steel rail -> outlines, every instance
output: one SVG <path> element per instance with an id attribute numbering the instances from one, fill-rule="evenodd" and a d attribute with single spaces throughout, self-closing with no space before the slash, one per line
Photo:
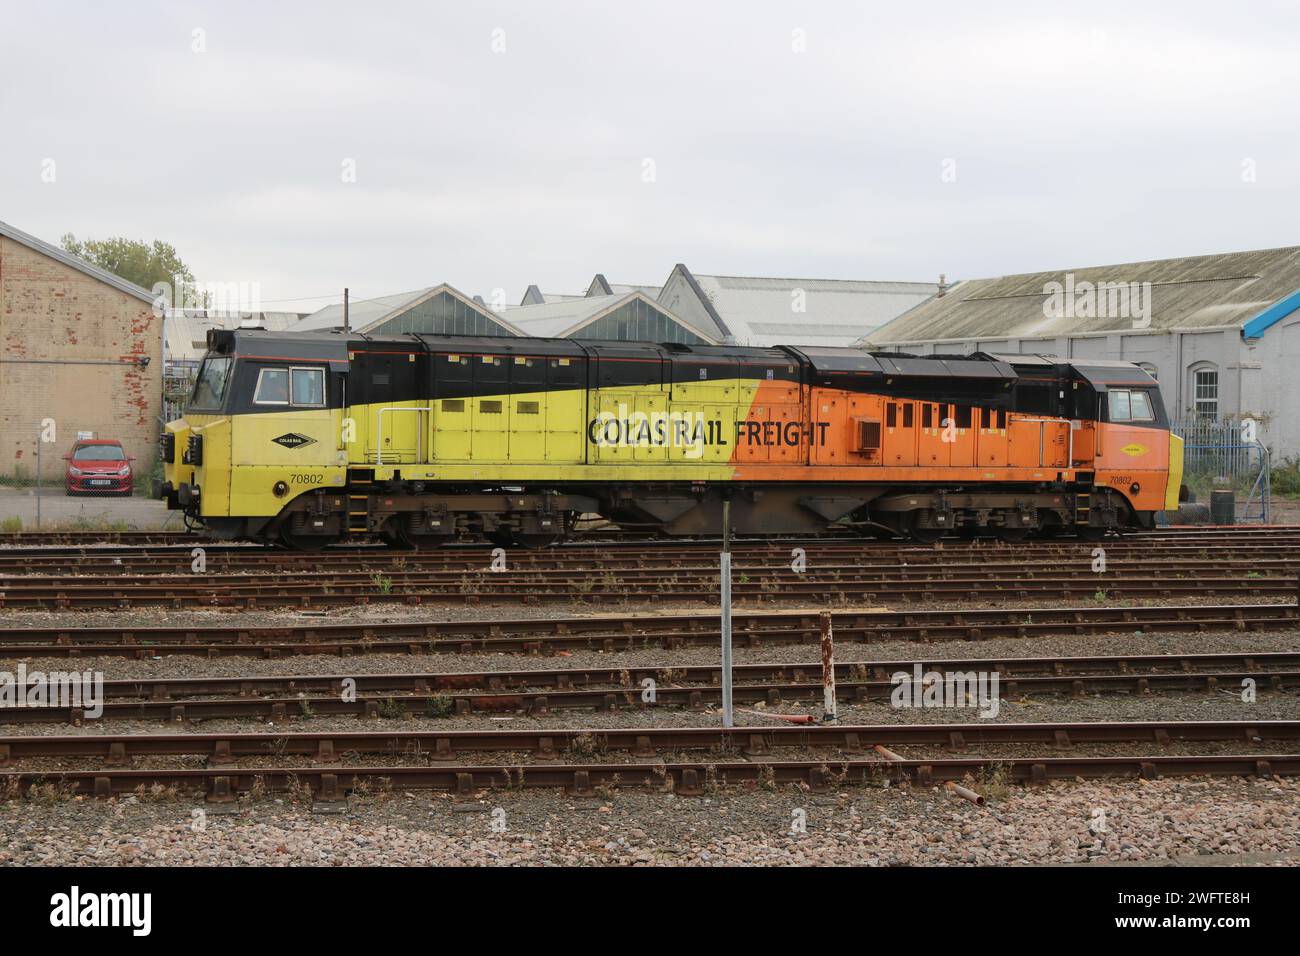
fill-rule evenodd
<path id="1" fill-rule="evenodd" d="M 241 758 L 303 756 L 326 762 L 338 761 L 343 754 L 413 754 L 436 761 L 451 761 L 465 754 L 499 752 L 530 754 L 545 761 L 567 753 L 580 757 L 626 751 L 642 758 L 685 750 L 764 756 L 781 747 L 828 748 L 849 754 L 860 753 L 875 745 L 941 747 L 958 750 L 981 745 L 1036 744 L 1062 748 L 1083 744 L 1202 742 L 1236 741 L 1259 747 L 1268 742 L 1300 740 L 1300 720 L 1083 722 L 998 724 L 976 720 L 962 723 L 798 726 L 664 727 L 601 729 L 382 731 L 259 733 L 102 734 L 0 736 L 0 767 L 31 758 L 97 758 L 119 765 L 140 757 L 175 756 L 206 756 L 210 767 Z"/>
<path id="2" fill-rule="evenodd" d="M 276 657 L 309 654 L 347 655 L 373 653 L 520 653 L 543 654 L 580 650 L 611 652 L 718 645 L 717 614 L 642 614 L 621 616 L 441 622 L 334 623 L 252 626 L 244 624 L 102 627 L 0 628 L 0 657 L 132 656 L 142 659 L 172 655 Z M 1263 604 L 995 609 L 930 609 L 832 612 L 836 643 L 920 642 L 1088 635 L 1112 633 L 1174 633 L 1295 629 L 1300 623 L 1296 604 Z M 818 643 L 819 623 L 816 611 L 736 613 L 733 638 L 740 648 Z"/>
<path id="3" fill-rule="evenodd" d="M 738 535 L 733 541 L 739 547 L 786 547 L 803 542 L 813 546 L 841 545 L 854 548 L 928 551 L 943 548 L 964 548 L 998 550 L 1019 548 L 1074 547 L 1091 549 L 1100 543 L 1108 547 L 1130 544 L 1258 542 L 1264 539 L 1293 541 L 1300 538 L 1300 525 L 1193 527 L 1151 531 L 1127 531 L 1099 542 L 1047 538 L 1012 544 L 989 538 L 976 539 L 944 538 L 937 545 L 901 540 L 883 541 L 866 540 L 853 534 L 803 535 L 765 535 L 761 540 Z M 184 532 L 55 532 L 0 533 L 0 556 L 8 556 L 12 550 L 22 548 L 24 554 L 55 556 L 83 553 L 97 555 L 124 554 L 142 548 L 177 550 L 201 546 L 211 550 L 233 550 L 310 558 L 367 551 L 393 554 L 374 542 L 337 544 L 324 551 L 303 555 L 271 549 L 261 545 L 237 543 Z M 546 552 L 604 548 L 655 548 L 716 550 L 717 540 L 709 537 L 663 538 L 635 532 L 590 532 L 550 549 Z M 460 550 L 489 549 L 493 546 L 474 541 L 457 541 L 434 552 L 395 552 L 400 555 L 453 553 Z"/>
<path id="4" fill-rule="evenodd" d="M 395 551 L 380 547 L 350 547 L 311 553 L 291 552 L 236 545 L 206 545 L 202 548 L 209 573 L 335 569 L 405 569 L 457 571 L 478 570 L 492 563 L 492 552 L 487 547 L 471 546 L 434 551 Z M 985 545 L 960 542 L 948 547 L 806 542 L 802 546 L 808 558 L 819 563 L 846 562 L 853 566 L 898 567 L 899 563 L 966 564 L 999 561 L 1004 563 L 1069 559 L 1091 562 L 1096 544 L 1049 542 Z M 711 562 L 714 552 L 707 547 L 657 543 L 639 548 L 570 546 L 509 552 L 510 567 L 525 570 L 608 569 L 696 567 Z M 34 554 L 25 550 L 0 551 L 0 572 L 27 574 L 54 570 L 74 575 L 95 572 L 158 571 L 169 567 L 188 574 L 194 548 L 152 549 L 118 550 L 83 549 L 74 552 Z M 1123 538 L 1105 545 L 1110 560 L 1124 560 L 1136 556 L 1144 560 L 1230 558 L 1237 561 L 1294 559 L 1300 536 L 1283 540 L 1262 537 L 1238 542 L 1188 542 Z M 738 560 L 761 566 L 788 566 L 791 559 L 789 544 L 739 544 L 732 549 Z"/>
<path id="5" fill-rule="evenodd" d="M 348 715 L 371 717 L 389 715 L 441 717 L 448 714 L 517 712 L 535 715 L 570 709 L 610 711 L 664 707 L 700 708 L 720 699 L 720 669 L 715 666 L 665 664 L 659 667 L 591 668 L 510 672 L 312 675 L 104 681 L 101 720 L 195 721 L 224 718 L 260 718 L 280 722 L 291 716 Z M 840 661 L 834 666 L 841 699 L 862 702 L 888 700 L 896 688 L 894 674 L 996 672 L 1009 700 L 1042 694 L 1092 695 L 1102 693 L 1211 692 L 1222 687 L 1239 687 L 1247 679 L 1274 692 L 1300 688 L 1300 653 L 1269 653 L 1076 658 L 1013 658 L 952 660 Z M 808 677 L 818 674 L 820 661 L 797 664 L 737 664 L 735 695 L 741 702 L 777 705 L 790 701 L 818 701 L 823 684 Z M 86 710 L 72 706 L 0 708 L 0 724 L 36 722 L 84 723 Z M 648 700 L 641 681 L 654 681 L 653 701 Z"/>
<path id="6" fill-rule="evenodd" d="M 93 721 L 110 720 L 173 722 L 258 718 L 280 724 L 288 719 L 322 716 L 393 717 L 444 717 L 448 715 L 514 713 L 538 717 L 561 710 L 613 712 L 665 708 L 701 709 L 721 701 L 721 686 L 712 684 L 690 685 L 656 686 L 652 703 L 641 688 L 620 686 L 502 691 L 420 691 L 414 688 L 399 693 L 332 696 L 232 697 L 209 699 L 110 700 L 102 704 L 102 713 Z M 1007 681 L 1004 699 L 1017 700 L 1032 696 L 1066 694 L 1078 697 L 1114 693 L 1211 693 L 1221 688 L 1240 689 L 1248 679 L 1275 693 L 1300 689 L 1300 671 L 1244 671 L 1019 677 Z M 821 681 L 733 684 L 733 699 L 738 703 L 777 706 L 790 702 L 820 702 L 824 693 Z M 83 707 L 0 707 L 0 724 L 41 723 L 67 723 L 79 726 L 90 721 Z M 893 681 L 836 680 L 840 701 L 861 703 L 889 701 L 899 685 Z"/>
<path id="7" fill-rule="evenodd" d="M 306 787 L 321 806 L 343 802 L 351 791 L 374 792 L 386 789 L 448 791 L 469 800 L 483 790 L 563 789 L 575 796 L 596 796 L 598 788 L 648 787 L 682 796 L 697 796 L 730 787 L 805 785 L 814 793 L 858 785 L 877 786 L 887 778 L 926 786 L 992 772 L 1017 784 L 1043 784 L 1053 780 L 1092 779 L 1155 779 L 1180 776 L 1255 776 L 1265 778 L 1300 775 L 1300 754 L 1218 754 L 1038 758 L 928 758 L 885 762 L 880 760 L 839 760 L 664 762 L 467 766 L 271 767 L 248 770 L 212 769 L 104 769 L 88 771 L 30 772 L 0 771 L 0 792 L 22 794 L 37 785 L 104 798 L 140 792 L 142 788 L 160 787 L 186 793 L 204 793 L 209 804 L 230 803 L 244 792 L 299 793 Z"/>
<path id="8" fill-rule="evenodd" d="M 361 604 L 521 603 L 527 605 L 624 601 L 648 603 L 714 603 L 713 594 L 700 588 L 698 579 L 680 580 L 675 576 L 659 579 L 602 582 L 589 576 L 556 585 L 519 580 L 496 580 L 485 572 L 478 581 L 437 585 L 421 583 L 399 587 L 400 582 L 339 583 L 330 579 L 224 585 L 212 578 L 156 584 L 156 578 L 140 577 L 117 582 L 34 584 L 31 578 L 9 578 L 0 589 L 0 608 L 64 609 L 123 608 L 151 605 L 175 607 L 324 607 Z M 1133 571 L 1123 573 L 1021 572 L 1017 577 L 894 574 L 866 579 L 824 578 L 814 573 L 738 581 L 732 586 L 736 600 L 774 604 L 825 598 L 841 603 L 1066 599 L 1103 594 L 1109 598 L 1205 596 L 1290 597 L 1297 593 L 1295 576 L 1274 572 L 1256 577 L 1222 575 L 1152 580 L 1149 572 Z"/>
<path id="9" fill-rule="evenodd" d="M 136 560 L 131 568 L 117 564 L 90 564 L 48 573 L 35 562 L 23 562 L 23 572 L 0 571 L 0 586 L 82 586 L 92 573 L 103 586 L 129 586 L 159 579 L 177 584 L 201 579 L 213 586 L 299 584 L 305 574 L 324 575 L 329 585 L 373 584 L 377 573 L 393 584 L 463 587 L 468 576 L 489 576 L 494 583 L 570 585 L 599 573 L 617 572 L 620 581 L 648 584 L 674 580 L 679 574 L 717 571 L 715 553 L 663 560 L 653 555 L 609 560 L 602 556 L 549 563 L 514 564 L 504 571 L 491 571 L 492 561 L 486 554 L 481 562 L 431 567 L 412 567 L 400 561 L 311 563 L 219 562 L 206 564 L 202 572 L 193 571 L 188 552 L 176 563 Z M 748 558 L 737 554 L 737 569 L 764 579 L 806 580 L 812 578 L 889 580 L 948 575 L 980 580 L 1062 573 L 1098 578 L 1091 552 L 1039 555 L 963 555 L 951 552 L 928 552 L 924 558 L 901 562 L 880 560 L 874 555 L 805 556 L 808 571 L 793 573 L 789 553 Z M 1300 568 L 1300 543 L 1283 548 L 1271 558 L 1256 548 L 1237 554 L 1215 549 L 1198 558 L 1168 557 L 1148 549 L 1131 556 L 1108 556 L 1105 574 L 1188 574 L 1208 571 L 1285 572 Z"/>

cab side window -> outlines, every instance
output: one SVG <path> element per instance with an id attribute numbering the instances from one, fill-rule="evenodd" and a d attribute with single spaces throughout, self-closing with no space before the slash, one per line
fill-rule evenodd
<path id="1" fill-rule="evenodd" d="M 259 371 L 253 402 L 258 405 L 270 405 L 304 407 L 322 407 L 326 404 L 324 368 L 293 367 L 263 368 Z"/>
<path id="2" fill-rule="evenodd" d="M 1109 390 L 1108 395 L 1109 422 L 1154 421 L 1155 417 L 1149 394 L 1144 390 Z"/>
<path id="3" fill-rule="evenodd" d="M 292 404 L 296 406 L 320 407 L 325 405 L 325 391 L 324 370 L 317 368 L 294 368 L 290 369 L 291 383 Z"/>
<path id="4" fill-rule="evenodd" d="M 1137 421 L 1153 421 L 1155 417 L 1148 391 L 1135 390 L 1130 393 L 1132 420 Z"/>
<path id="5" fill-rule="evenodd" d="M 287 368 L 264 368 L 260 370 L 254 396 L 254 403 L 265 405 L 287 405 L 289 401 L 289 374 Z"/>

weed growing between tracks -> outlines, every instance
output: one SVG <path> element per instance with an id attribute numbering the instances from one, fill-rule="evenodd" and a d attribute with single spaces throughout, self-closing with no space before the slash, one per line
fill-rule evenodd
<path id="1" fill-rule="evenodd" d="M 986 765 L 973 782 L 969 776 L 965 779 L 969 785 L 973 785 L 976 790 L 988 800 L 1003 801 L 1010 792 L 1011 785 L 1008 778 L 1007 768 L 1004 764 Z"/>
<path id="2" fill-rule="evenodd" d="M 179 798 L 180 794 L 179 788 L 173 785 L 169 786 L 157 783 L 147 786 L 142 783 L 134 790 L 132 795 L 141 803 L 161 803 L 173 801 Z"/>

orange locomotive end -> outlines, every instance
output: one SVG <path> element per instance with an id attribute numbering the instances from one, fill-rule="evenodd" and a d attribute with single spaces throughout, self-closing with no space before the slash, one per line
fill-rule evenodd
<path id="1" fill-rule="evenodd" d="M 877 353 L 869 357 L 884 370 L 873 374 L 836 368 L 836 355 L 808 355 L 814 374 L 797 392 L 788 382 L 761 382 L 747 418 L 736 425 L 735 482 L 824 482 L 862 497 L 863 506 L 840 523 L 929 540 L 946 532 L 991 533 L 1015 541 L 1032 531 L 1071 531 L 1094 538 L 1113 528 L 1150 526 L 1168 498 L 1173 447 L 1155 381 L 1130 363 L 1060 362 L 1051 357 L 982 355 L 920 358 Z"/>

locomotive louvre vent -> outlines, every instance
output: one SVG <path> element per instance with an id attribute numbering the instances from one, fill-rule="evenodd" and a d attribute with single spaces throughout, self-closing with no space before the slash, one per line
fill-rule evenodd
<path id="1" fill-rule="evenodd" d="M 536 415 L 540 414 L 540 403 L 536 401 L 522 401 L 517 404 L 517 413 L 525 415 Z"/>
<path id="2" fill-rule="evenodd" d="M 881 447 L 881 422 L 877 420 L 856 419 L 854 422 L 855 426 L 855 450 L 864 453 L 874 453 Z"/>
<path id="3" fill-rule="evenodd" d="M 487 414 L 502 414 L 502 402 L 499 400 L 481 400 L 479 404 L 479 412 Z"/>
<path id="4" fill-rule="evenodd" d="M 441 401 L 441 410 L 444 412 L 464 412 L 465 408 L 464 400 L 460 399 L 445 399 Z"/>

